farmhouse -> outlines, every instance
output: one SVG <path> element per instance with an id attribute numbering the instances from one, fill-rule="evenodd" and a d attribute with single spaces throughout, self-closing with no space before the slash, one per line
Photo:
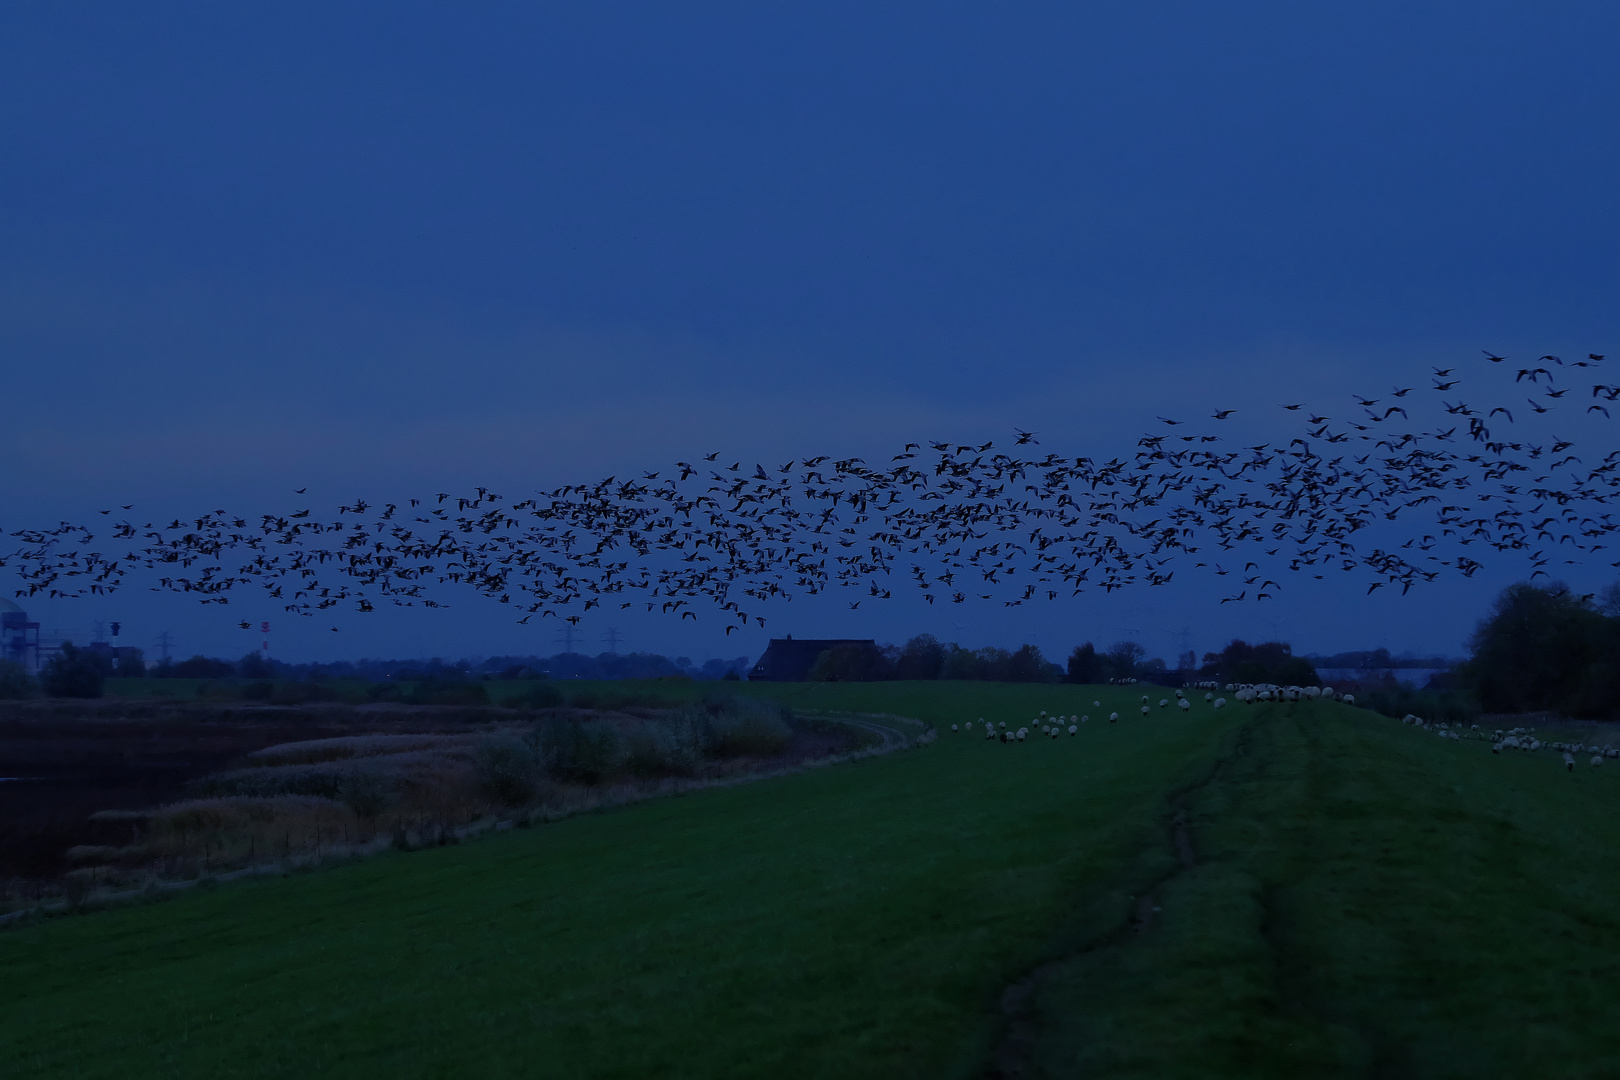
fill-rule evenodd
<path id="1" fill-rule="evenodd" d="M 875 646 L 874 639 L 795 639 L 790 636 L 782 639 L 772 639 L 766 651 L 748 674 L 749 681 L 806 681 L 811 669 L 822 652 L 843 645 Z"/>

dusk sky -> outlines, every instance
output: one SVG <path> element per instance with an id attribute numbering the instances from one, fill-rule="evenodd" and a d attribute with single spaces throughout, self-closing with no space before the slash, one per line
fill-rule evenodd
<path id="1" fill-rule="evenodd" d="M 491 486 L 516 499 L 540 488 L 659 468 L 699 453 L 770 463 L 822 453 L 884 461 L 910 440 L 1009 441 L 1015 427 L 1039 432 L 1042 451 L 1114 457 L 1164 418 L 1237 408 L 1231 433 L 1259 443 L 1286 429 L 1283 402 L 1327 408 L 1496 353 L 1620 356 L 1619 7 L 1597 3 L 1130 3 L 1104 4 L 8 4 L 0 8 L 0 529 L 41 526 L 133 502 L 132 516 L 281 511 Z M 1478 577 L 1371 595 L 1357 576 L 1286 580 L 1276 600 L 1218 605 L 1224 587 L 1187 569 L 1169 585 L 1010 609 L 988 603 L 931 609 L 909 594 L 853 612 L 840 596 L 772 605 L 766 628 L 722 638 L 722 620 L 590 615 L 577 647 L 593 654 L 613 627 L 622 647 L 693 657 L 758 655 L 771 635 L 906 638 L 923 630 L 968 645 L 1036 643 L 1058 661 L 1078 642 L 1136 638 L 1169 659 L 1184 628 L 1200 652 L 1233 638 L 1289 640 L 1298 652 L 1380 647 L 1455 655 L 1499 588 L 1529 575 L 1523 560 L 1486 557 Z M 446 592 L 451 608 L 297 617 L 249 591 L 225 608 L 146 591 L 143 583 L 108 598 L 22 604 L 50 630 L 121 619 L 129 645 L 172 631 L 177 653 L 239 656 L 259 642 L 236 623 L 271 619 L 274 654 L 292 660 L 559 652 L 556 621 L 518 627 L 511 609 Z M 1599 560 L 1557 575 L 1590 592 L 1617 574 Z M 1616 429 L 1570 427 L 1601 458 Z"/>

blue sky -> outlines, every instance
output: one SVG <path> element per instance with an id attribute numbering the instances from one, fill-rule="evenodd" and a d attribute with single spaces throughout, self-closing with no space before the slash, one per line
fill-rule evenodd
<path id="1" fill-rule="evenodd" d="M 882 455 L 926 437 L 982 441 L 1032 427 L 1047 450 L 1113 456 L 1162 417 L 1233 405 L 1256 442 L 1280 430 L 1282 400 L 1328 406 L 1439 366 L 1474 363 L 1483 347 L 1516 355 L 1620 353 L 1615 171 L 1620 159 L 1620 8 L 1596 3 L 1130 3 L 1077 5 L 10 4 L 0 10 L 0 440 L 6 459 L 0 527 L 22 528 L 130 502 L 159 515 L 220 507 L 249 512 L 319 505 L 490 485 L 513 493 L 663 464 L 712 449 L 763 461 L 819 453 Z M 697 657 L 758 653 L 770 632 L 901 639 L 923 629 L 970 644 L 1036 642 L 1052 654 L 1133 634 L 1165 656 L 1184 627 L 1202 650 L 1234 637 L 1287 637 L 1302 651 L 1382 646 L 1454 653 L 1496 589 L 1528 571 L 1505 560 L 1476 577 L 1388 599 L 1349 581 L 1291 582 L 1278 599 L 1237 611 L 1210 580 L 1010 610 L 791 602 L 749 640 L 654 619 L 613 621 L 629 646 Z M 468 599 L 449 610 L 297 621 L 252 598 L 222 610 L 135 590 L 98 601 L 29 605 L 49 628 L 120 618 L 138 645 L 169 628 L 189 651 L 237 655 L 252 644 L 234 623 L 270 617 L 286 657 L 555 652 L 554 637 Z M 1587 589 L 1609 581 L 1602 564 L 1563 575 Z"/>

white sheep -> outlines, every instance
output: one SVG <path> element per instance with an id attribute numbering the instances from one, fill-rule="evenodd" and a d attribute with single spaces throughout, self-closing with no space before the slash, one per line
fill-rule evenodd
<path id="1" fill-rule="evenodd" d="M 1207 692 L 1204 699 L 1207 703 L 1213 701 L 1214 697 L 1213 692 Z"/>
<path id="2" fill-rule="evenodd" d="M 1094 708 L 1100 708 L 1102 703 L 1098 700 L 1094 700 L 1093 705 Z"/>
<path id="3" fill-rule="evenodd" d="M 1068 729 L 1069 734 L 1072 736 L 1076 735 L 1078 730 L 1078 726 L 1074 724 L 1071 724 Z"/>
<path id="4" fill-rule="evenodd" d="M 1590 765 L 1596 767 L 1601 765 L 1603 761 L 1603 756 L 1599 754 L 1597 755 L 1593 755 L 1590 760 Z"/>
<path id="5" fill-rule="evenodd" d="M 1178 706 L 1182 712 L 1186 712 L 1190 710 L 1190 702 L 1184 698 L 1178 699 Z"/>
<path id="6" fill-rule="evenodd" d="M 1147 705 L 1143 705 L 1140 710 L 1142 715 L 1146 716 L 1150 714 L 1150 707 Z"/>
<path id="7" fill-rule="evenodd" d="M 1353 694 L 1346 693 L 1340 700 L 1344 703 L 1348 705 L 1354 706 L 1356 700 Z"/>
<path id="8" fill-rule="evenodd" d="M 953 723 L 951 726 L 951 731 L 956 733 L 959 729 L 957 724 Z"/>
<path id="9" fill-rule="evenodd" d="M 1079 723 L 1083 724 L 1089 721 L 1089 714 L 1085 715 L 1081 715 L 1078 719 Z"/>
<path id="10" fill-rule="evenodd" d="M 1109 716 L 1109 722 L 1114 723 L 1118 721 L 1119 717 L 1119 713 L 1115 712 L 1111 712 Z"/>
<path id="11" fill-rule="evenodd" d="M 1165 708 L 1168 704 L 1168 699 L 1160 699 L 1158 704 L 1160 708 Z"/>
<path id="12" fill-rule="evenodd" d="M 1216 709 L 1224 708 L 1226 704 L 1226 699 L 1224 698 L 1216 698 L 1213 703 L 1213 707 Z"/>

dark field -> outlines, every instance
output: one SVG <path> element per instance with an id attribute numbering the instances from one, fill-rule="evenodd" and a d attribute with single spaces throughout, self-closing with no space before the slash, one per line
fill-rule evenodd
<path id="1" fill-rule="evenodd" d="M 599 724 L 632 724 L 660 714 L 658 709 L 625 705 L 628 711 L 560 708 L 525 712 L 502 708 L 324 704 L 284 707 L 178 701 L 107 699 L 91 702 L 0 702 L 0 865 L 0 898 L 8 896 L 14 904 L 60 893 L 63 877 L 84 864 L 67 856 L 72 848 L 121 849 L 140 838 L 142 820 L 96 818 L 101 812 L 149 810 L 207 794 L 206 778 L 248 765 L 253 752 L 283 744 L 361 736 L 433 734 L 472 739 L 561 716 Z M 855 749 L 864 735 L 855 729 L 801 723 L 770 761 L 778 767 Z M 197 867 L 179 864 L 158 869 L 193 875 Z"/>

